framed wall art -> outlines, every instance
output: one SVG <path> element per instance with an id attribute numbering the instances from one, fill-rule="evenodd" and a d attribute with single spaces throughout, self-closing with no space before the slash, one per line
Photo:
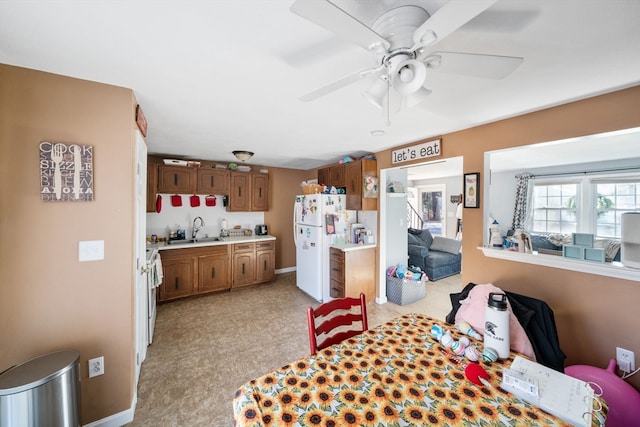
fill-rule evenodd
<path id="1" fill-rule="evenodd" d="M 464 174 L 464 208 L 479 208 L 480 206 L 479 187 L 480 173 L 472 173 Z"/>
<path id="2" fill-rule="evenodd" d="M 89 145 L 67 144 L 44 141 L 40 143 L 39 161 L 40 163 L 41 201 L 92 201 L 94 197 L 93 184 L 93 147 Z"/>

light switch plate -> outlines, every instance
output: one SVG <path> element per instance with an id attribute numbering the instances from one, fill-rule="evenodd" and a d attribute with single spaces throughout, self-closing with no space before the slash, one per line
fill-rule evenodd
<path id="1" fill-rule="evenodd" d="M 79 247 L 78 254 L 80 262 L 89 261 L 104 260 L 104 240 L 95 240 L 93 241 L 79 241 Z"/>

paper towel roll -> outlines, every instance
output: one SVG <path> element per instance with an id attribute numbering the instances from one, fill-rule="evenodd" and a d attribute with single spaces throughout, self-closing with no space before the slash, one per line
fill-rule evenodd
<path id="1" fill-rule="evenodd" d="M 223 229 L 227 229 L 228 227 L 227 228 L 227 223 L 226 219 L 223 219 L 221 223 L 221 228 Z"/>

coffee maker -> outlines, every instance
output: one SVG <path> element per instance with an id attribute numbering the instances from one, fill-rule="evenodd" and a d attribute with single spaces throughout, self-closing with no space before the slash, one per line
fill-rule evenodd
<path id="1" fill-rule="evenodd" d="M 263 224 L 259 224 L 255 226 L 255 234 L 260 236 L 267 235 L 268 233 L 268 229 L 267 225 Z"/>

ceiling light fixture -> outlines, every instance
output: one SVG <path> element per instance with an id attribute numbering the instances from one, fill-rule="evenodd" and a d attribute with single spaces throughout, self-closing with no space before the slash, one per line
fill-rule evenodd
<path id="1" fill-rule="evenodd" d="M 232 152 L 237 159 L 244 162 L 250 159 L 251 159 L 254 154 L 254 153 L 249 151 L 243 150 L 238 150 Z"/>

